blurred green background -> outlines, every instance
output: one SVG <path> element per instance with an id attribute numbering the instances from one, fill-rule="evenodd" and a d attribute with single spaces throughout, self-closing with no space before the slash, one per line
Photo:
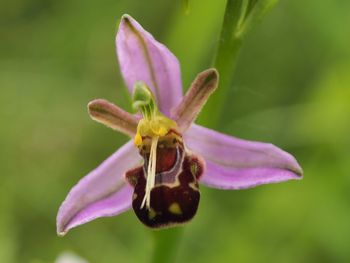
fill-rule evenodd
<path id="1" fill-rule="evenodd" d="M 138 222 L 132 211 L 113 218 L 100 219 L 71 231 L 65 238 L 56 237 L 55 220 L 58 207 L 74 184 L 126 141 L 126 137 L 90 120 L 86 110 L 87 102 L 95 98 L 106 98 L 130 110 L 129 99 L 116 62 L 114 40 L 118 21 L 123 13 L 129 13 L 159 40 L 166 44 L 181 61 L 184 88 L 188 86 L 198 72 L 210 66 L 217 42 L 225 6 L 225 0 L 190 0 L 190 14 L 185 14 L 181 1 L 120 1 L 104 0 L 98 1 L 6 0 L 0 2 L 0 165 L 1 169 L 0 196 L 0 262 L 53 262 L 62 251 L 71 251 L 92 262 L 147 262 L 151 254 L 153 243 L 151 231 Z M 221 191 L 202 187 L 202 196 L 198 214 L 192 222 L 186 225 L 175 262 L 350 262 L 350 86 L 350 2 L 343 0 L 282 1 L 248 34 L 241 51 L 234 82 L 228 100 L 223 103 L 225 114 L 218 130 L 226 133 L 248 139 L 272 142 L 295 155 L 304 169 L 305 177 L 302 181 L 263 186 L 246 191 Z"/>

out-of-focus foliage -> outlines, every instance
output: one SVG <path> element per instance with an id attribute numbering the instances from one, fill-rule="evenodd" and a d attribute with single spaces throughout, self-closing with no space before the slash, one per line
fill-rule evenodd
<path id="1" fill-rule="evenodd" d="M 93 1 L 14 0 L 0 2 L 0 150 L 1 182 L 0 191 L 0 262 L 53 262 L 62 251 L 71 251 L 92 262 L 146 262 L 152 252 L 152 237 L 150 231 L 141 225 L 131 211 L 118 217 L 101 219 L 74 230 L 62 239 L 55 234 L 55 218 L 57 210 L 70 188 L 84 175 L 120 146 L 127 138 L 90 120 L 86 111 L 86 103 L 93 98 L 107 98 L 128 109 L 130 100 L 120 76 L 115 56 L 114 39 L 118 20 L 124 12 L 132 15 L 177 55 L 181 63 L 184 85 L 186 89 L 197 72 L 210 66 L 217 43 L 226 1 L 190 0 L 190 14 L 185 14 L 182 1 L 113 1 L 109 0 Z M 311 0 L 307 1 L 282 1 L 246 36 L 235 73 L 235 82 L 226 101 L 222 101 L 224 111 L 219 129 L 229 134 L 245 138 L 272 142 L 294 154 L 306 172 L 304 180 L 276 185 L 269 185 L 246 191 L 221 191 L 202 188 L 202 198 L 198 214 L 191 224 L 186 225 L 176 262 L 350 262 L 350 256 L 350 163 L 350 28 L 350 1 Z"/>

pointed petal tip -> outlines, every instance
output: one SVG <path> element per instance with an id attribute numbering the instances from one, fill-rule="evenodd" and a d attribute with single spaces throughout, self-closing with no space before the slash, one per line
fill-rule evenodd
<path id="1" fill-rule="evenodd" d="M 211 68 L 206 70 L 201 73 L 199 73 L 205 75 L 205 82 L 209 84 L 210 82 L 214 87 L 214 91 L 218 86 L 219 78 L 219 74 L 217 70 L 215 68 Z"/>
<path id="2" fill-rule="evenodd" d="M 126 14 L 125 14 L 123 15 L 122 16 L 120 22 L 120 28 L 124 26 L 126 24 L 132 25 L 132 22 L 130 22 L 134 20 L 130 15 Z"/>
<path id="3" fill-rule="evenodd" d="M 59 231 L 61 232 L 57 231 L 57 236 L 60 237 L 64 237 L 65 236 L 67 232 L 65 231 Z"/>
<path id="4" fill-rule="evenodd" d="M 210 68 L 206 70 L 203 72 L 208 72 L 208 75 L 212 77 L 213 78 L 217 78 L 217 79 L 219 78 L 219 74 L 216 68 Z"/>
<path id="5" fill-rule="evenodd" d="M 69 221 L 67 224 L 64 219 L 66 202 L 67 198 L 63 201 L 63 202 L 59 208 L 56 219 L 56 232 L 57 236 L 62 237 L 64 237 L 68 232 L 71 228 L 70 226 L 69 228 Z"/>
<path id="6" fill-rule="evenodd" d="M 213 80 L 217 81 L 219 78 L 219 74 L 216 68 L 210 68 L 208 69 L 207 69 L 199 73 L 197 76 L 202 76 L 209 81 Z"/>
<path id="7" fill-rule="evenodd" d="M 139 164 L 141 160 L 137 151 L 134 146 L 132 140 L 122 147 L 95 169 L 86 176 L 81 179 L 70 191 L 60 207 L 57 216 L 57 236 L 63 236 L 71 229 L 101 217 L 106 217 L 115 216 L 128 210 L 131 206 L 132 195 L 133 191 L 132 187 L 126 184 L 124 176 L 126 172 Z"/>
<path id="8" fill-rule="evenodd" d="M 294 157 L 290 154 L 272 144 L 245 140 L 240 139 L 219 133 L 215 131 L 202 127 L 196 125 L 192 125 L 185 135 L 185 139 L 189 148 L 195 152 L 201 153 L 207 162 L 207 171 L 202 177 L 201 182 L 210 187 L 222 189 L 245 189 L 255 187 L 262 184 L 277 183 L 292 180 L 299 180 L 303 178 L 303 171 Z"/>
<path id="9" fill-rule="evenodd" d="M 293 158 L 295 161 L 295 166 L 290 168 L 290 172 L 291 170 L 294 174 L 295 172 L 296 178 L 294 179 L 299 180 L 303 179 L 304 175 L 303 169 L 301 167 L 294 157 Z"/>
<path id="10" fill-rule="evenodd" d="M 68 195 L 66 199 L 62 204 L 59 210 L 57 217 L 57 235 L 61 237 L 65 236 L 70 230 L 79 226 L 87 223 L 99 218 L 104 217 L 108 217 L 115 216 L 124 212 L 125 212 L 131 208 L 132 193 L 133 193 L 132 187 L 124 183 L 124 186 L 118 191 L 106 197 L 91 203 L 82 209 L 75 213 L 67 219 L 67 205 L 69 205 Z"/>
<path id="11" fill-rule="evenodd" d="M 123 14 L 121 18 L 122 22 L 124 19 L 126 21 L 132 19 L 133 21 L 133 18 L 128 14 Z"/>
<path id="12" fill-rule="evenodd" d="M 294 167 L 290 170 L 296 174 L 298 180 L 302 179 L 304 175 L 303 169 L 301 167 L 295 158 L 293 156 L 294 162 L 295 160 L 295 164 Z"/>
<path id="13" fill-rule="evenodd" d="M 89 102 L 88 101 L 87 107 L 89 114 L 91 114 L 92 110 L 96 108 L 98 104 L 99 105 L 103 100 L 104 99 L 95 99 L 93 100 Z"/>
<path id="14" fill-rule="evenodd" d="M 89 101 L 87 105 L 87 108 L 89 113 L 93 111 L 94 109 L 98 109 L 99 108 L 101 104 L 106 102 L 106 100 L 102 99 L 94 99 L 90 101 Z"/>
<path id="15" fill-rule="evenodd" d="M 99 111 L 103 108 L 104 105 L 112 104 L 111 103 L 104 99 L 95 99 L 89 102 L 88 101 L 87 107 L 89 115 L 93 116 L 97 114 L 95 113 Z"/>
<path id="16" fill-rule="evenodd" d="M 129 28 L 133 28 L 131 29 L 139 31 L 141 26 L 133 17 L 128 14 L 123 14 L 121 18 L 119 28 L 123 30 L 127 29 L 125 27 Z"/>
<path id="17" fill-rule="evenodd" d="M 211 80 L 215 80 L 216 86 L 218 86 L 219 82 L 219 73 L 215 68 L 211 68 L 210 70 L 209 68 L 210 74 L 210 76 Z"/>
<path id="18" fill-rule="evenodd" d="M 59 237 L 63 237 L 69 232 L 70 228 L 67 228 L 62 225 L 61 222 L 57 221 L 56 232 L 57 236 Z"/>
<path id="19" fill-rule="evenodd" d="M 290 180 L 295 179 L 295 180 L 299 180 L 303 178 L 303 170 L 294 156 L 286 151 L 282 149 L 271 143 L 256 142 L 252 141 L 251 142 L 247 141 L 245 142 L 252 143 L 256 143 L 256 145 L 260 145 L 261 149 L 266 155 L 266 160 L 269 158 L 274 156 L 274 159 L 280 161 L 280 168 L 293 173 L 294 174 L 293 178 L 290 178 Z"/>
<path id="20" fill-rule="evenodd" d="M 261 168 L 237 169 L 234 169 L 218 165 L 207 160 L 207 173 L 201 178 L 200 183 L 212 188 L 220 189 L 225 190 L 242 190 L 256 187 L 267 184 L 273 184 L 303 179 L 295 173 L 287 169 L 275 168 L 269 168 L 265 167 Z"/>
<path id="21" fill-rule="evenodd" d="M 284 156 L 286 164 L 286 165 L 285 169 L 295 174 L 295 180 L 299 180 L 303 178 L 303 170 L 296 159 L 293 155 L 285 151 L 278 147 L 273 144 L 270 144 L 273 149 L 270 150 L 277 152 L 276 153 L 280 152 L 280 156 Z"/>
<path id="22" fill-rule="evenodd" d="M 56 232 L 57 236 L 62 237 L 68 232 L 64 229 L 64 224 L 62 219 L 64 211 L 63 213 L 63 211 L 64 201 L 59 208 L 56 219 Z"/>

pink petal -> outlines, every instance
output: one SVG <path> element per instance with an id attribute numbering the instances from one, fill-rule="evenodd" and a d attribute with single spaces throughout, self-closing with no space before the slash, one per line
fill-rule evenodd
<path id="1" fill-rule="evenodd" d="M 121 71 L 130 93 L 132 94 L 135 82 L 142 81 L 148 85 L 154 94 L 160 110 L 169 117 L 170 115 L 170 109 L 178 104 L 182 97 L 182 87 L 179 63 L 176 57 L 162 44 L 156 41 L 151 34 L 144 30 L 133 18 L 128 15 L 123 15 L 116 38 L 116 44 L 118 57 Z"/>
<path id="2" fill-rule="evenodd" d="M 192 125 L 185 135 L 186 145 L 193 151 L 202 155 L 207 163 L 207 167 L 206 171 L 201 179 L 202 183 L 211 187 L 223 189 L 241 189 L 248 188 L 263 184 L 280 182 L 293 179 L 301 179 L 303 171 L 293 156 L 286 152 L 271 144 L 244 140 L 222 134 L 218 132 L 196 125 Z"/>
<path id="3" fill-rule="evenodd" d="M 137 118 L 131 114 L 118 107 L 118 106 L 103 99 L 96 99 L 88 103 L 88 108 L 89 114 L 92 119 L 105 125 L 113 129 L 123 133 L 129 136 L 133 137 L 136 133 L 138 122 Z"/>
<path id="4" fill-rule="evenodd" d="M 83 178 L 72 188 L 59 210 L 57 217 L 57 234 L 64 235 L 72 228 L 100 217 L 114 216 L 127 210 L 131 207 L 132 197 L 132 189 L 125 181 L 124 176 L 127 171 L 139 165 L 141 160 L 137 151 L 131 140 L 106 160 L 98 167 Z"/>
<path id="5" fill-rule="evenodd" d="M 302 178 L 291 171 L 287 169 L 275 168 L 270 167 L 262 168 L 264 167 L 252 168 L 239 168 L 227 167 L 223 166 L 207 161 L 206 172 L 201 179 L 201 183 L 213 188 L 224 189 L 245 189 L 254 187 L 259 185 L 273 183 L 277 183 L 290 180 L 296 179 L 297 180 Z"/>
<path id="6" fill-rule="evenodd" d="M 218 73 L 215 68 L 211 68 L 199 73 L 191 85 L 189 89 L 179 105 L 172 109 L 172 117 L 177 123 L 181 132 L 186 131 L 195 120 L 197 116 L 208 99 L 217 87 L 219 78 Z"/>

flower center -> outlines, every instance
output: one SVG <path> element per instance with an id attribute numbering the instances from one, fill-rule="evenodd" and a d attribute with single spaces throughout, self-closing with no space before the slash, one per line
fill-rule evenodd
<path id="1" fill-rule="evenodd" d="M 134 86 L 133 101 L 133 107 L 141 111 L 143 117 L 139 122 L 137 128 L 137 132 L 134 138 L 134 144 L 140 149 L 149 149 L 148 166 L 147 165 L 146 184 L 145 195 L 140 208 L 142 208 L 146 205 L 149 210 L 150 204 L 151 191 L 155 185 L 157 154 L 157 150 L 159 138 L 166 136 L 170 130 L 177 130 L 177 123 L 165 116 L 159 111 L 152 93 L 145 83 L 141 82 L 137 82 Z"/>

